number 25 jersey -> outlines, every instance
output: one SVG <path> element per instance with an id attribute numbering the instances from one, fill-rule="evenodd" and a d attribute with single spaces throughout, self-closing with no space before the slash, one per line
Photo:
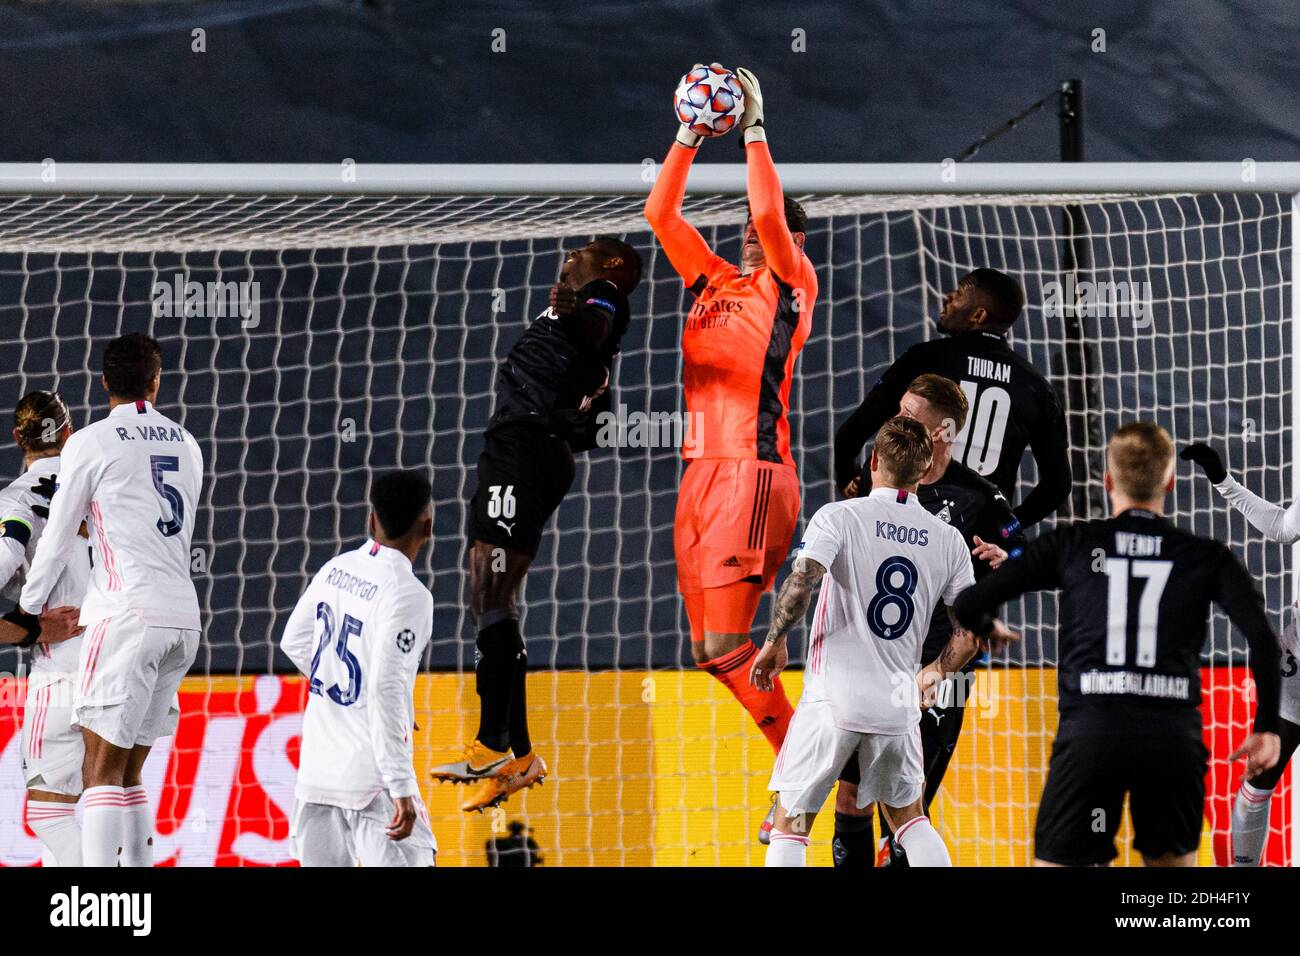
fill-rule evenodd
<path id="1" fill-rule="evenodd" d="M 393 797 L 414 797 L 420 794 L 413 769 L 413 690 L 420 659 L 432 633 L 433 598 L 414 574 L 411 562 L 403 553 L 372 541 L 334 557 L 315 575 L 286 624 L 280 647 L 310 682 L 304 718 L 296 796 L 299 800 L 357 810 L 365 807 L 384 789 Z"/>
<path id="2" fill-rule="evenodd" d="M 881 487 L 865 497 L 830 503 L 817 511 L 806 530 L 797 556 L 810 558 L 827 569 L 815 611 L 805 669 L 804 698 L 829 701 L 836 727 L 862 733 L 903 734 L 918 723 L 921 715 L 914 683 L 931 617 L 940 600 L 950 605 L 960 592 L 974 583 L 973 567 L 963 539 L 957 529 L 925 510 L 912 493 Z"/>

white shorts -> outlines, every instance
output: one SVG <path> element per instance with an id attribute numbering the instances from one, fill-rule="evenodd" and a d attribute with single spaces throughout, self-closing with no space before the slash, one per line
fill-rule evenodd
<path id="1" fill-rule="evenodd" d="M 394 841 L 388 837 L 386 829 L 394 814 L 394 804 L 387 792 L 381 792 L 363 810 L 351 810 L 329 805 L 296 800 L 290 829 L 291 855 L 305 867 L 419 867 L 435 866 L 437 846 L 423 802 L 416 796 L 417 817 L 411 835 L 404 840 Z"/>
<path id="2" fill-rule="evenodd" d="M 177 691 L 196 656 L 201 634 L 197 630 L 146 626 L 137 615 L 129 612 L 99 621 L 87 630 L 81 650 L 74 701 L 74 721 L 116 747 L 150 746 L 158 738 L 174 734 L 179 716 Z"/>
<path id="3" fill-rule="evenodd" d="M 905 734 L 893 735 L 862 733 L 843 730 L 835 725 L 829 702 L 801 700 L 791 721 L 769 783 L 769 789 L 780 794 L 780 804 L 788 814 L 820 812 L 850 757 L 857 754 L 861 776 L 856 803 L 860 809 L 876 801 L 891 807 L 905 807 L 921 799 L 924 783 L 919 725 Z"/>
<path id="4" fill-rule="evenodd" d="M 73 677 L 67 677 L 38 686 L 28 683 L 22 730 L 22 763 L 26 788 L 79 797 L 83 788 L 82 770 L 84 746 L 81 730 L 74 724 L 72 707 Z"/>

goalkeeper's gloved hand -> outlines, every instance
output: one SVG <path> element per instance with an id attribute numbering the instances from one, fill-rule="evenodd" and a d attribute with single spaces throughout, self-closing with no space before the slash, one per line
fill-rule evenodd
<path id="1" fill-rule="evenodd" d="M 698 147 L 703 138 L 700 134 L 695 133 L 689 129 L 689 127 L 684 123 L 680 125 L 675 137 L 676 142 L 688 148 L 694 149 Z M 689 74 L 704 65 L 701 63 L 694 63 Z M 720 64 L 714 62 L 712 66 L 720 68 Z"/>
<path id="2" fill-rule="evenodd" d="M 737 68 L 735 73 L 745 93 L 745 103 L 740 123 L 742 135 L 741 144 L 742 150 L 749 142 L 765 141 L 764 119 L 762 95 L 758 80 L 752 72 L 745 68 Z"/>
<path id="3" fill-rule="evenodd" d="M 1195 462 L 1202 470 L 1211 483 L 1217 485 L 1224 481 L 1227 476 L 1227 472 L 1220 455 L 1206 443 L 1192 443 L 1184 448 L 1180 455 L 1182 459 Z"/>

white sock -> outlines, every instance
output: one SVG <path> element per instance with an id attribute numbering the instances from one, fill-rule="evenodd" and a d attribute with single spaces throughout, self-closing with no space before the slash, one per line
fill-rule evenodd
<path id="1" fill-rule="evenodd" d="M 952 867 L 947 847 L 926 816 L 920 816 L 906 822 L 895 832 L 895 840 L 906 851 L 909 867 Z"/>
<path id="2" fill-rule="evenodd" d="M 119 867 L 123 843 L 124 823 L 124 789 L 116 786 L 99 786 L 84 790 L 80 801 L 83 808 L 82 839 L 83 865 L 87 867 Z"/>
<path id="3" fill-rule="evenodd" d="M 29 800 L 27 804 L 26 819 L 28 825 L 43 844 L 42 866 L 77 867 L 82 866 L 81 841 L 81 830 L 75 816 L 76 804 Z"/>
<path id="4" fill-rule="evenodd" d="M 1255 788 L 1247 782 L 1243 782 L 1236 796 L 1231 817 L 1233 861 L 1233 866 L 1259 866 L 1268 835 L 1270 802 L 1273 791 Z"/>
<path id="5" fill-rule="evenodd" d="M 807 847 L 810 840 L 806 837 L 794 834 L 772 831 L 770 844 L 767 849 L 765 860 L 765 867 L 805 867 Z"/>
<path id="6" fill-rule="evenodd" d="M 121 862 L 122 867 L 150 867 L 154 866 L 153 851 L 153 820 L 145 788 L 141 785 L 124 789 L 123 832 L 123 848 Z"/>

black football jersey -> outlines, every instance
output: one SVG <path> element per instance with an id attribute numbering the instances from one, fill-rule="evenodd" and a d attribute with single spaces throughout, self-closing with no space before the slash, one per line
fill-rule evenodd
<path id="1" fill-rule="evenodd" d="M 575 447 L 591 447 L 579 437 L 591 429 L 593 417 L 610 404 L 609 376 L 631 317 L 627 300 L 610 281 L 596 280 L 578 291 L 576 308 L 567 315 L 557 316 L 548 308 L 524 331 L 498 369 L 495 385 L 495 405 L 488 431 L 508 422 L 527 422 L 541 425 L 560 435 L 574 438 Z"/>
<path id="2" fill-rule="evenodd" d="M 958 596 L 955 608 L 960 623 L 978 633 L 986 632 L 998 606 L 1028 591 L 1060 588 L 1058 669 L 1059 735 L 1107 733 L 1201 735 L 1200 653 L 1205 643 L 1211 602 L 1218 604 L 1248 641 L 1257 693 L 1256 730 L 1277 732 L 1280 685 L 1280 650 L 1253 578 L 1222 543 L 1193 535 L 1150 511 L 1131 509 L 1115 517 L 1073 524 L 1043 535 L 1028 545 L 1020 558 L 1010 561 Z"/>
<path id="3" fill-rule="evenodd" d="M 1069 493 L 1071 483 L 1066 426 L 1061 404 L 1053 387 L 1023 356 L 1013 350 L 1003 336 L 974 331 L 927 341 L 908 349 L 889 367 L 854 414 L 836 431 L 834 468 L 837 485 L 843 487 L 856 473 L 858 455 L 885 422 L 897 414 L 900 400 L 913 379 L 921 374 L 939 374 L 958 383 L 967 396 L 969 407 L 966 424 L 954 444 L 953 458 L 999 487 L 1009 501 L 1013 495 L 1024 452 L 1032 449 L 1039 471 L 1039 484 L 1014 510 L 1026 527 L 1054 512 Z"/>
<path id="4" fill-rule="evenodd" d="M 917 497 L 923 508 L 958 529 L 970 550 L 975 547 L 974 538 L 996 544 L 1008 552 L 1010 558 L 1019 557 L 1026 545 L 1026 538 L 1004 495 L 997 487 L 954 460 L 936 482 L 918 486 Z M 937 658 L 951 638 L 952 629 L 947 607 L 940 605 L 933 614 L 922 652 L 922 664 L 928 664 Z M 976 580 L 980 580 L 989 570 L 988 562 L 972 558 Z M 973 658 L 966 668 L 971 669 L 976 665 Z"/>

